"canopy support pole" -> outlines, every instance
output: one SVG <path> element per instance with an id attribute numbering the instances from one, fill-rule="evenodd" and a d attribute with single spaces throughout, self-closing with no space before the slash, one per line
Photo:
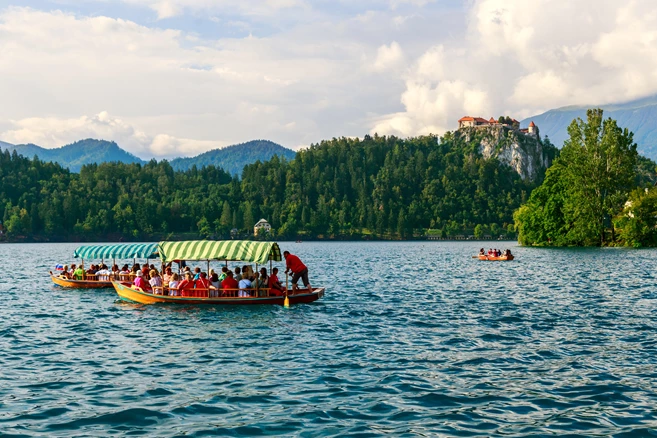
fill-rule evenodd
<path id="1" fill-rule="evenodd" d="M 259 278 L 256 281 L 256 297 L 259 297 Z M 259 276 L 258 271 L 258 263 L 255 264 L 256 268 L 255 273 L 258 274 L 258 278 Z"/>

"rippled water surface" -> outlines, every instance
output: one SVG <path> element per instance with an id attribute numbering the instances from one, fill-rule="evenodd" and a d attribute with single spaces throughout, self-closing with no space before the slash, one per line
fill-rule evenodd
<path id="1" fill-rule="evenodd" d="M 312 285 L 326 285 L 328 294 L 316 304 L 291 306 L 216 307 L 141 306 L 118 301 L 114 290 L 67 290 L 51 285 L 45 273 L 58 262 L 68 262 L 75 244 L 0 245 L 0 295 L 0 436 L 81 436 L 136 435 L 166 436 L 259 435 L 333 436 L 424 435 L 467 436 L 588 435 L 647 436 L 657 428 L 656 301 L 654 268 L 657 251 L 612 249 L 570 250 L 514 249 L 518 260 L 504 263 L 473 260 L 478 243 L 415 242 L 411 243 L 288 243 L 281 246 L 298 254 L 310 268 Z"/>

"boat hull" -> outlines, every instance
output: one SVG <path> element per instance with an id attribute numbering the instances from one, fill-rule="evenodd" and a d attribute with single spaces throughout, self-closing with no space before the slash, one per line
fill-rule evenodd
<path id="1" fill-rule="evenodd" d="M 480 255 L 478 256 L 479 260 L 496 261 L 509 261 L 514 260 L 514 256 L 513 255 L 507 256 L 503 256 L 497 257 L 484 255 Z"/>
<path id="2" fill-rule="evenodd" d="M 74 280 L 63 278 L 50 273 L 50 276 L 53 283 L 64 288 L 83 289 L 111 288 L 112 288 L 112 281 L 96 281 Z"/>
<path id="3" fill-rule="evenodd" d="M 240 298 L 232 297 L 212 297 L 208 298 L 156 295 L 133 289 L 126 283 L 114 281 L 113 285 L 117 293 L 121 299 L 126 301 L 143 304 L 149 304 L 166 303 L 188 305 L 257 305 L 261 304 L 278 305 L 284 305 L 284 301 L 285 297 L 244 297 Z M 315 288 L 312 293 L 302 293 L 288 296 L 290 304 L 310 303 L 315 301 L 324 296 L 325 288 Z"/>

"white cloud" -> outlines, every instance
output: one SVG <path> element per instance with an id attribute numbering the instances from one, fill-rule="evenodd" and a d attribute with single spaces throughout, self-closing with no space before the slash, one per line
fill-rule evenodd
<path id="1" fill-rule="evenodd" d="M 389 46 L 383 45 L 378 48 L 376 57 L 373 64 L 373 69 L 376 71 L 384 71 L 389 69 L 393 69 L 401 65 L 404 61 L 404 55 L 400 46 L 397 42 L 393 41 Z"/>
<path id="2" fill-rule="evenodd" d="M 153 156 L 164 157 L 173 157 L 198 154 L 208 150 L 224 146 L 221 142 L 211 141 L 202 141 L 176 137 L 165 134 L 150 135 L 126 122 L 103 111 L 93 116 L 84 116 L 76 118 L 64 119 L 52 117 L 42 118 L 28 118 L 12 122 L 12 128 L 4 132 L 0 136 L 10 143 L 17 144 L 32 143 L 48 148 L 59 147 L 85 138 L 98 138 L 117 142 L 122 147 L 135 155 L 143 157 Z"/>
<path id="3" fill-rule="evenodd" d="M 193 154 L 203 148 L 265 138 L 287 145 L 305 145 L 336 136 L 362 136 L 365 131 L 411 135 L 455 129 L 457 119 L 466 114 L 488 117 L 503 114 L 518 118 L 562 105 L 618 102 L 657 93 L 657 7 L 652 0 L 584 0 L 573 2 L 546 0 L 471 0 L 460 9 L 441 2 L 390 0 L 336 1 L 334 9 L 315 2 L 296 0 L 123 0 L 123 9 L 150 8 L 161 18 L 189 15 L 207 26 L 225 27 L 235 23 L 259 36 L 209 39 L 208 34 L 163 27 L 190 24 L 189 18 L 155 21 L 156 28 L 126 19 L 15 7 L 0 10 L 0 132 L 0 140 L 38 143 L 54 147 L 84 136 L 106 136 L 138 154 L 162 156 Z M 101 108 L 111 115 L 105 123 L 97 114 Z"/>
<path id="4" fill-rule="evenodd" d="M 468 37 L 439 44 L 429 48 L 417 60 L 406 75 L 406 89 L 399 98 L 406 111 L 392 113 L 377 120 L 371 132 L 410 135 L 423 133 L 430 129 L 439 132 L 456 128 L 456 120 L 464 115 L 489 117 L 505 114 L 519 118 L 556 107 L 574 104 L 601 104 L 628 100 L 657 93 L 657 7 L 652 0 L 635 0 L 621 3 L 614 0 L 585 0 L 574 2 L 543 0 L 475 0 L 468 13 Z"/>

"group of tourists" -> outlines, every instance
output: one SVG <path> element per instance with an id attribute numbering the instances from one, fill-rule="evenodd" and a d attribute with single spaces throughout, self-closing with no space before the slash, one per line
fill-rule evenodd
<path id="1" fill-rule="evenodd" d="M 162 266 L 159 271 L 154 264 L 143 264 L 135 263 L 130 269 L 127 264 L 120 268 L 115 263 L 110 270 L 106 264 L 92 265 L 85 271 L 83 265 L 64 266 L 60 275 L 68 279 L 108 281 L 113 280 L 130 281 L 135 288 L 158 295 L 201 297 L 252 297 L 283 296 L 289 293 L 278 277 L 278 268 L 274 267 L 270 274 L 264 266 L 256 273 L 250 265 L 236 266 L 232 271 L 225 265 L 221 270 L 221 274 L 211 269 L 207 273 L 197 267 L 193 270 L 181 263 L 182 270 L 177 273 L 173 271 L 172 262 Z M 308 269 L 297 256 L 285 251 L 284 255 L 286 263 L 285 274 L 292 273 L 292 295 L 298 292 L 298 280 L 302 280 L 305 287 L 312 291 L 308 278 Z"/>
<path id="2" fill-rule="evenodd" d="M 480 256 L 499 257 L 504 256 L 508 256 L 512 255 L 510 250 L 506 249 L 502 251 L 498 249 L 489 248 L 488 252 L 485 252 L 485 248 L 481 248 L 479 254 Z"/>

